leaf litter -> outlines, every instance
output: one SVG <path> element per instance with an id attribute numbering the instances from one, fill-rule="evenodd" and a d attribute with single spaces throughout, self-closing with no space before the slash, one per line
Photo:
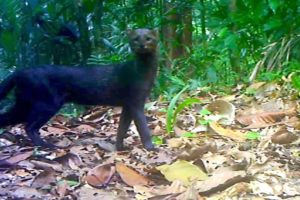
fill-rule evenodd
<path id="1" fill-rule="evenodd" d="M 22 126 L 12 127 L 0 135 L 0 199 L 119 199 L 179 199 L 212 199 L 300 199 L 300 141 L 299 99 L 294 97 L 300 94 L 291 88 L 288 82 L 279 83 L 269 83 L 259 82 L 246 87 L 242 85 L 238 86 L 233 93 L 227 96 L 212 94 L 200 89 L 190 94 L 186 91 L 177 96 L 170 109 L 162 96 L 158 101 L 147 103 L 148 124 L 156 138 L 154 142 L 158 144 L 157 151 L 149 152 L 143 149 L 135 126 L 131 124 L 125 143 L 129 150 L 117 152 L 115 148 L 116 132 L 120 115 L 120 108 L 102 107 L 94 107 L 77 119 L 70 119 L 60 115 L 55 116 L 48 125 L 41 128 L 41 133 L 47 140 L 65 147 L 57 150 L 49 150 L 27 147 L 28 143 Z"/>

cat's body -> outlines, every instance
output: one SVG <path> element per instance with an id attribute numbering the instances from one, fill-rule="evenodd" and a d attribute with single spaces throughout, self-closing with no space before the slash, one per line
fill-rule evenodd
<path id="1" fill-rule="evenodd" d="M 149 131 L 144 113 L 144 104 L 153 84 L 157 69 L 156 46 L 156 37 L 155 32 L 147 29 L 138 29 L 129 33 L 129 38 L 132 50 L 135 54 L 136 60 L 118 64 L 89 67 L 53 66 L 52 65 L 23 69 L 16 71 L 0 85 L 0 101 L 12 88 L 16 88 L 16 102 L 14 107 L 8 112 L 0 115 L 0 127 L 21 123 L 25 123 L 25 130 L 32 141 L 34 145 L 49 146 L 49 144 L 42 140 L 39 134 L 39 130 L 51 117 L 57 113 L 64 103 L 71 102 L 88 105 L 101 105 L 122 106 L 123 110 L 121 115 L 117 138 L 117 149 L 123 149 L 123 140 L 130 124 L 133 119 L 141 136 L 144 147 L 148 149 L 153 148 Z"/>

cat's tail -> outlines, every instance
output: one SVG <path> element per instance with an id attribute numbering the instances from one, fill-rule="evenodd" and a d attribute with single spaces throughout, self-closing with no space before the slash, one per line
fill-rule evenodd
<path id="1" fill-rule="evenodd" d="M 3 81 L 0 84 L 0 101 L 6 97 L 6 96 L 9 92 L 15 85 L 15 79 L 16 73 L 14 73 L 11 75 Z"/>

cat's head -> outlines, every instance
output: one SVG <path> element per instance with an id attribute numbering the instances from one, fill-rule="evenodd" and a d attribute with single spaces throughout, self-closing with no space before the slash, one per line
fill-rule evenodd
<path id="1" fill-rule="evenodd" d="M 157 46 L 157 32 L 156 30 L 144 29 L 137 29 L 133 30 L 127 30 L 128 35 L 129 39 L 130 46 L 133 52 L 137 54 L 144 54 L 151 53 L 155 53 Z"/>

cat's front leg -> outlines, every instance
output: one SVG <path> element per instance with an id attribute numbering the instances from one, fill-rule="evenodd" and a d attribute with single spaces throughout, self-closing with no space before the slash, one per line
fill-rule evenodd
<path id="1" fill-rule="evenodd" d="M 126 106 L 124 106 L 122 110 L 122 112 L 120 118 L 119 127 L 118 127 L 116 143 L 116 149 L 119 150 L 117 151 L 124 150 L 124 146 L 123 141 L 125 137 L 129 127 L 132 120 L 132 116 L 128 107 Z"/>
<path id="2" fill-rule="evenodd" d="M 146 117 L 144 113 L 144 106 L 138 106 L 134 107 L 131 107 L 130 111 L 131 111 L 132 116 L 138 131 L 141 138 L 141 140 L 145 149 L 150 150 L 154 150 L 154 146 L 151 139 L 151 134 L 149 129 L 147 125 L 147 122 Z"/>

